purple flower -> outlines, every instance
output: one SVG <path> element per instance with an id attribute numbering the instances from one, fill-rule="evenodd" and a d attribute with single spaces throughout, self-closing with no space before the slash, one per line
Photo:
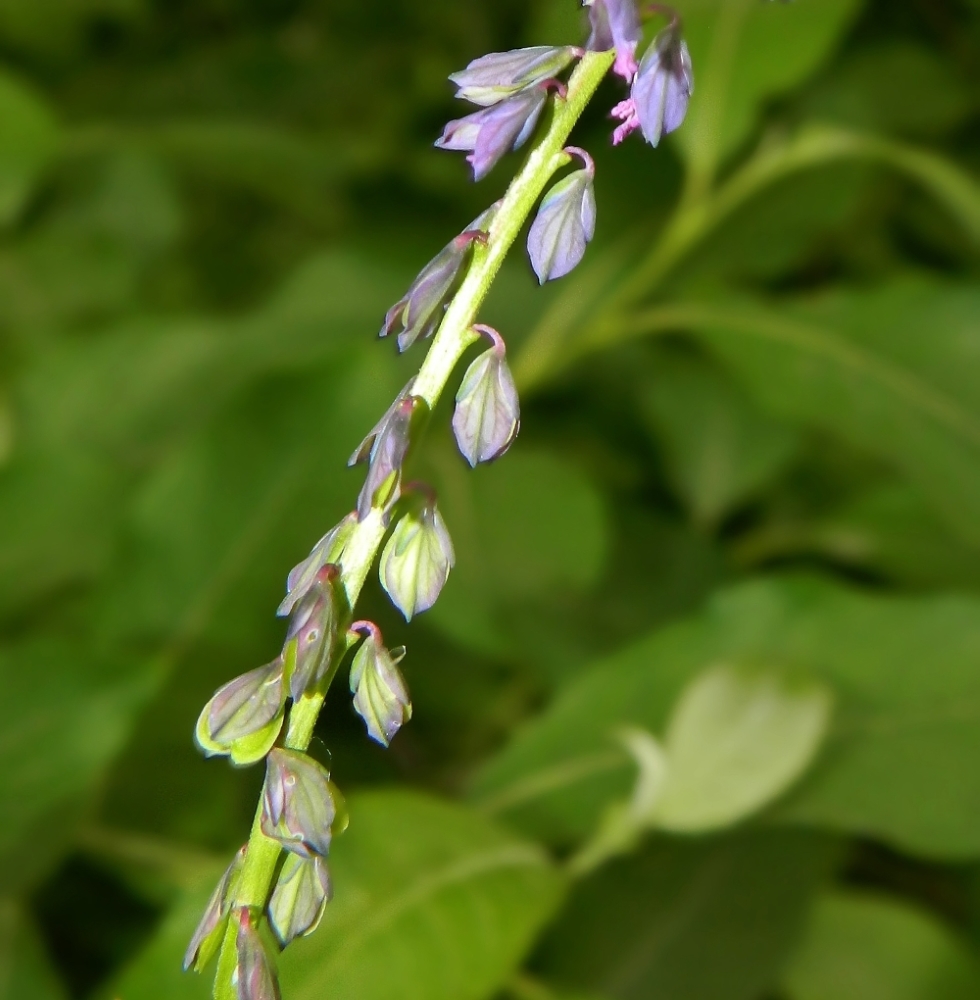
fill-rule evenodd
<path id="1" fill-rule="evenodd" d="M 482 325 L 474 328 L 492 340 L 492 346 L 474 360 L 466 371 L 456 396 L 456 404 L 452 424 L 458 447 L 471 466 L 492 460 L 505 453 L 517 435 L 520 424 L 520 411 L 517 390 L 506 360 L 506 350 L 503 340 L 494 329 Z"/>
<path id="2" fill-rule="evenodd" d="M 282 1000 L 276 975 L 271 958 L 247 908 L 238 911 L 239 925 L 236 937 L 237 962 L 233 976 L 238 1000 Z"/>
<path id="3" fill-rule="evenodd" d="M 595 169 L 591 156 L 577 147 L 569 147 L 565 152 L 579 156 L 585 165 L 583 169 L 575 171 L 559 182 L 544 197 L 528 236 L 528 250 L 533 268 L 541 284 L 568 274 L 583 258 L 587 245 L 594 237 L 596 218 L 596 204 L 593 184 Z"/>
<path id="4" fill-rule="evenodd" d="M 432 607 L 444 586 L 455 560 L 453 546 L 446 526 L 437 508 L 434 497 L 428 496 L 424 500 L 420 509 L 412 510 L 404 515 L 394 529 L 382 553 L 380 567 L 381 583 L 392 601 L 408 622 L 417 614 Z"/>
<path id="5" fill-rule="evenodd" d="M 392 651 L 385 648 L 380 630 L 371 622 L 363 621 L 351 626 L 354 632 L 367 633 L 353 660 L 350 675 L 350 689 L 354 696 L 354 708 L 365 722 L 370 737 L 387 747 L 401 726 L 411 718 L 412 708 L 406 684 L 397 666 L 404 655 L 404 648 Z"/>
<path id="6" fill-rule="evenodd" d="M 305 859 L 317 854 L 324 856 L 328 853 L 332 835 L 332 826 L 337 813 L 333 787 L 329 780 L 329 773 L 313 759 L 299 752 L 276 748 L 269 753 L 263 796 L 261 829 L 266 836 L 277 841 L 287 850 Z"/>
<path id="7" fill-rule="evenodd" d="M 631 83 L 637 68 L 635 53 L 642 35 L 639 18 L 634 0 L 585 0 L 585 5 L 590 7 L 591 35 L 587 46 L 590 51 L 616 50 L 616 59 L 613 69 L 619 75 Z"/>
<path id="8" fill-rule="evenodd" d="M 481 106 L 491 106 L 526 88 L 545 82 L 563 71 L 581 51 L 568 46 L 562 47 L 538 46 L 489 54 L 472 61 L 465 70 L 451 75 L 449 79 L 458 86 L 456 97 Z"/>
<path id="9" fill-rule="evenodd" d="M 283 949 L 297 937 L 310 934 L 315 930 L 332 895 L 330 875 L 325 861 L 319 855 L 306 859 L 293 854 L 288 854 L 282 868 L 268 906 L 270 923 Z"/>
<path id="10" fill-rule="evenodd" d="M 683 123 L 694 86 L 691 59 L 685 42 L 680 36 L 677 24 L 672 24 L 660 32 L 642 59 L 632 85 L 631 97 L 613 109 L 612 114 L 624 123 L 615 130 L 613 141 L 616 145 L 639 127 L 650 145 L 657 146 L 662 136 L 676 130 Z"/>
<path id="11" fill-rule="evenodd" d="M 548 84 L 540 84 L 520 91 L 507 99 L 449 123 L 435 144 L 438 148 L 469 152 L 467 160 L 473 167 L 474 179 L 478 181 L 485 177 L 507 151 L 521 147 L 532 134 L 547 100 Z"/>

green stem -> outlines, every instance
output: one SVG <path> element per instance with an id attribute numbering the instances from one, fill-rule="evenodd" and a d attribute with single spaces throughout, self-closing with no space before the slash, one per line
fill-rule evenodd
<path id="1" fill-rule="evenodd" d="M 566 98 L 556 98 L 550 126 L 529 154 L 518 176 L 511 184 L 491 224 L 486 246 L 475 245 L 471 266 L 444 319 L 413 384 L 413 394 L 422 398 L 433 411 L 461 357 L 477 338 L 471 329 L 506 255 L 553 174 L 568 161 L 563 150 L 573 128 L 613 62 L 614 53 L 586 53 L 570 79 Z M 263 835 L 260 828 L 261 802 L 256 812 L 235 900 L 237 907 L 265 908 L 281 852 L 278 844 Z M 355 606 L 386 534 L 381 512 L 376 510 L 356 526 L 341 558 L 341 577 L 351 609 Z M 303 697 L 291 710 L 285 743 L 289 748 L 306 751 L 325 697 L 324 692 Z M 229 921 L 219 960 L 214 989 L 215 1000 L 238 1000 L 232 978 L 236 963 L 235 921 Z"/>

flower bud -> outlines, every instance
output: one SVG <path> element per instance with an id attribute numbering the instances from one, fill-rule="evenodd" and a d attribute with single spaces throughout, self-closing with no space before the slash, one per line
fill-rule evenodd
<path id="1" fill-rule="evenodd" d="M 590 7 L 591 36 L 586 47 L 592 51 L 606 51 L 614 48 L 617 53 L 613 71 L 630 82 L 636 71 L 635 50 L 642 36 L 635 0 L 585 0 L 585 5 Z"/>
<path id="2" fill-rule="evenodd" d="M 490 327 L 476 328 L 493 339 L 493 346 L 474 360 L 467 369 L 456 396 L 456 404 L 452 424 L 458 447 L 471 466 L 494 459 L 506 452 L 517 435 L 520 424 L 520 411 L 517 390 L 506 359 L 505 345 L 501 337 Z"/>
<path id="3" fill-rule="evenodd" d="M 273 962 L 247 908 L 238 911 L 239 925 L 236 937 L 237 962 L 233 977 L 237 994 L 237 1000 L 282 1000 Z"/>
<path id="4" fill-rule="evenodd" d="M 434 501 L 427 499 L 421 509 L 406 513 L 397 524 L 382 553 L 380 568 L 381 583 L 395 605 L 409 622 L 413 616 L 430 608 L 439 596 L 455 560 L 453 548 L 448 531 Z"/>
<path id="5" fill-rule="evenodd" d="M 283 653 L 289 679 L 290 692 L 294 701 L 317 686 L 328 670 L 338 634 L 344 630 L 341 626 L 342 610 L 344 599 L 338 584 L 338 568 L 331 563 L 319 570 L 311 587 L 295 608 L 291 617 Z"/>
<path id="6" fill-rule="evenodd" d="M 283 681 L 284 668 L 282 658 L 236 678 L 218 690 L 202 711 L 196 727 L 196 741 L 206 756 L 227 755 L 238 765 L 252 764 L 263 758 L 278 736 L 283 720 L 285 697 Z"/>
<path id="7" fill-rule="evenodd" d="M 337 813 L 334 789 L 325 768 L 309 757 L 296 751 L 275 748 L 268 755 L 261 821 L 261 829 L 266 836 L 276 840 L 287 850 L 306 859 L 316 854 L 324 856 L 328 853 L 332 835 L 332 829 Z"/>
<path id="8" fill-rule="evenodd" d="M 435 144 L 437 148 L 469 152 L 467 160 L 472 165 L 475 181 L 483 179 L 508 150 L 520 148 L 532 134 L 547 100 L 548 88 L 544 84 L 527 88 L 496 104 L 449 123 Z"/>
<path id="9" fill-rule="evenodd" d="M 404 656 L 404 648 L 393 654 L 384 646 L 380 630 L 371 622 L 360 622 L 351 627 L 355 631 L 367 631 L 367 635 L 357 652 L 352 663 L 350 677 L 350 689 L 354 696 L 354 707 L 366 724 L 370 736 L 386 747 L 402 725 L 411 718 L 412 708 L 406 685 L 397 665 Z"/>
<path id="10" fill-rule="evenodd" d="M 488 54 L 473 61 L 464 70 L 451 75 L 449 79 L 458 86 L 456 97 L 481 106 L 491 106 L 527 87 L 541 83 L 556 76 L 564 70 L 575 58 L 576 50 L 568 46 L 560 47 L 538 46 Z"/>
<path id="11" fill-rule="evenodd" d="M 220 948 L 246 851 L 247 847 L 243 846 L 221 878 L 208 903 L 201 920 L 194 933 L 184 956 L 183 967 L 185 972 L 192 968 L 196 972 L 201 972 Z"/>
<path id="12" fill-rule="evenodd" d="M 290 853 L 286 857 L 268 907 L 270 923 L 283 949 L 297 937 L 311 934 L 320 922 L 325 908 L 332 895 L 332 890 L 329 871 L 324 860 L 318 856 L 306 859 Z"/>
<path id="13" fill-rule="evenodd" d="M 277 610 L 277 615 L 281 617 L 290 614 L 298 601 L 302 599 L 315 583 L 319 572 L 326 564 L 338 562 L 357 522 L 357 514 L 351 513 L 319 540 L 311 551 L 310 555 L 290 571 L 287 580 L 287 595 Z"/>
<path id="14" fill-rule="evenodd" d="M 410 395 L 411 383 L 409 383 L 376 426 L 349 460 L 349 466 L 369 458 L 369 469 L 359 497 L 357 510 L 360 520 L 366 518 L 374 506 L 386 511 L 398 497 L 402 467 L 409 447 L 412 421 L 417 406 L 425 402 L 418 397 Z"/>
<path id="15" fill-rule="evenodd" d="M 673 132 L 683 123 L 694 86 L 692 66 L 688 49 L 676 26 L 672 25 L 660 32 L 642 59 L 632 87 L 631 100 L 637 120 L 644 136 L 651 145 L 657 146 L 662 136 Z"/>
<path id="16" fill-rule="evenodd" d="M 587 246 L 594 236 L 596 220 L 596 205 L 594 191 L 594 163 L 587 153 L 574 147 L 574 152 L 585 160 L 585 168 L 572 173 L 553 186 L 543 199 L 528 237 L 528 250 L 533 269 L 541 284 L 568 274 L 582 260 Z"/>
<path id="17" fill-rule="evenodd" d="M 462 233 L 451 242 L 426 266 L 415 280 L 404 297 L 388 311 L 380 336 L 386 337 L 400 328 L 397 339 L 399 351 L 405 351 L 419 338 L 428 338 L 436 331 L 442 319 L 445 309 L 459 282 L 468 251 L 474 242 L 486 242 L 486 232 L 497 209 L 495 205 L 483 213 Z"/>

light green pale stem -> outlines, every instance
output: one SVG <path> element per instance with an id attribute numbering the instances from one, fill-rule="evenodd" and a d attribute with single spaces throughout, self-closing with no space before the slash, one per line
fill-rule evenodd
<path id="1" fill-rule="evenodd" d="M 535 145 L 501 203 L 491 225 L 486 247 L 475 243 L 472 264 L 441 325 L 413 385 L 412 394 L 421 397 L 433 411 L 463 353 L 477 340 L 471 328 L 505 257 L 552 175 L 569 160 L 563 150 L 572 130 L 613 61 L 613 53 L 586 53 L 571 77 L 566 98 L 555 98 L 552 119 L 546 132 Z M 254 820 L 235 904 L 263 909 L 269 896 L 280 851 L 278 844 L 263 835 L 260 828 L 261 802 Z M 355 606 L 384 538 L 385 528 L 380 511 L 374 511 L 355 527 L 341 560 L 341 579 L 351 607 Z M 289 748 L 306 751 L 326 694 L 305 695 L 291 710 L 285 743 Z M 231 978 L 236 964 L 235 943 L 236 930 L 233 920 L 226 931 L 215 981 L 215 1000 L 238 1000 Z"/>

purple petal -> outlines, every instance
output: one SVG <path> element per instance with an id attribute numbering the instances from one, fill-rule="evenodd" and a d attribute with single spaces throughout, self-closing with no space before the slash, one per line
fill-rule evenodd
<path id="1" fill-rule="evenodd" d="M 218 690 L 209 703 L 207 712 L 208 734 L 213 742 L 228 746 L 238 740 L 256 733 L 270 723 L 282 709 L 285 700 L 283 686 L 283 665 L 280 658 L 271 663 L 236 678 Z"/>
<path id="2" fill-rule="evenodd" d="M 236 938 L 237 962 L 235 972 L 237 1000 L 282 1000 L 274 968 L 261 937 L 253 924 L 249 909 L 241 909 L 239 913 L 239 926 Z"/>
<path id="3" fill-rule="evenodd" d="M 665 29 L 655 40 L 641 62 L 632 89 L 632 98 L 644 136 L 651 145 L 656 146 L 663 135 L 676 130 L 683 122 L 693 88 L 693 77 L 690 58 L 686 45 L 672 29 Z"/>
<path id="4" fill-rule="evenodd" d="M 261 823 L 262 832 L 267 836 L 278 841 L 285 849 L 305 858 L 318 854 L 325 857 L 329 850 L 336 810 L 328 774 L 319 764 L 307 756 L 298 752 L 275 748 L 268 754 Z"/>
<path id="5" fill-rule="evenodd" d="M 541 284 L 568 274 L 583 258 L 587 245 L 595 234 L 596 209 L 592 177 L 588 170 L 582 169 L 574 172 L 554 186 L 544 199 L 529 232 L 528 250 L 532 265 Z"/>
<path id="6" fill-rule="evenodd" d="M 614 48 L 617 54 L 614 71 L 625 79 L 631 81 L 636 71 L 635 52 L 642 35 L 639 18 L 634 0 L 592 0 L 590 7 L 590 19 L 592 31 L 587 47 L 593 51 L 606 51 Z"/>
<path id="7" fill-rule="evenodd" d="M 356 514 L 350 514 L 320 539 L 312 549 L 309 556 L 290 571 L 287 578 L 287 594 L 277 610 L 277 615 L 281 617 L 290 614 L 295 606 L 313 586 L 321 569 L 329 563 L 335 563 L 339 560 L 351 532 L 357 521 Z"/>
<path id="8" fill-rule="evenodd" d="M 375 439 L 371 449 L 369 469 L 358 500 L 358 514 L 362 521 L 376 504 L 386 511 L 397 497 L 402 466 L 410 444 L 410 435 L 412 419 L 416 406 L 422 402 L 418 397 L 408 396 L 399 401 Z"/>
<path id="9" fill-rule="evenodd" d="M 199 972 L 220 947 L 225 925 L 229 912 L 246 850 L 243 845 L 222 876 L 210 899 L 200 922 L 194 933 L 184 956 L 183 967 L 185 972 L 192 968 Z"/>

